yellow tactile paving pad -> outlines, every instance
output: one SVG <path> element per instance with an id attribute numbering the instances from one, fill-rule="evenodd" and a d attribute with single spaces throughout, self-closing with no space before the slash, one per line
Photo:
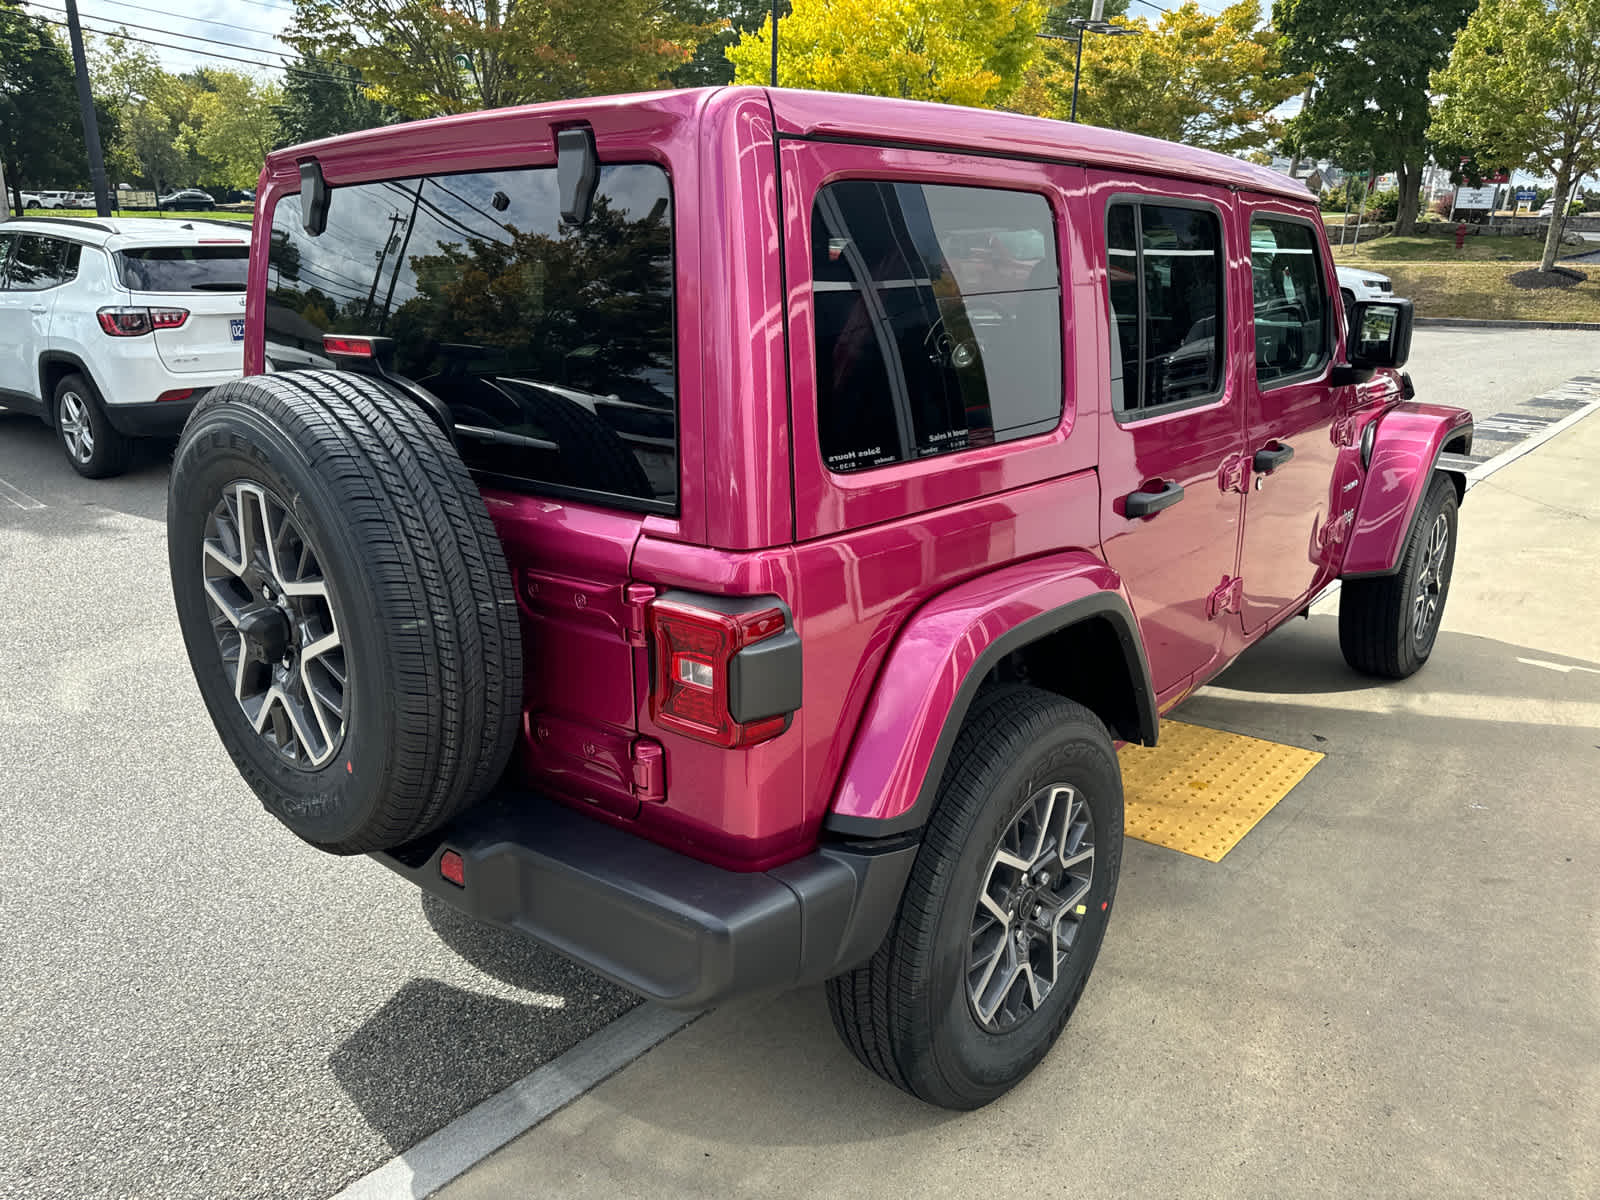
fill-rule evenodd
<path id="1" fill-rule="evenodd" d="M 1162 721 L 1158 747 L 1125 746 L 1120 754 L 1125 796 L 1125 833 L 1135 838 L 1218 863 L 1325 755 L 1291 746 L 1175 721 Z"/>

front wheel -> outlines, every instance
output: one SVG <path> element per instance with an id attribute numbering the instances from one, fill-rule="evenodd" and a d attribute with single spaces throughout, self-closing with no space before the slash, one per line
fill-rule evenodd
<path id="1" fill-rule="evenodd" d="M 828 982 L 829 1006 L 837 1031 L 862 1064 L 926 1102 L 954 1109 L 975 1109 L 1001 1096 L 1033 1070 L 1058 1037 L 1084 989 L 1105 931 L 1119 871 L 1124 816 L 1120 772 L 1111 738 L 1095 715 L 1077 703 L 1031 687 L 1005 686 L 980 697 L 955 743 L 898 915 L 884 943 L 866 965 Z"/>
<path id="2" fill-rule="evenodd" d="M 1340 595 L 1339 624 L 1340 647 L 1349 665 L 1357 671 L 1382 678 L 1400 679 L 1412 675 L 1428 660 L 1439 630 L 1452 574 L 1458 528 L 1458 499 L 1454 484 L 1446 475 L 1434 474 L 1405 546 L 1399 571 L 1389 576 L 1344 581 Z"/>

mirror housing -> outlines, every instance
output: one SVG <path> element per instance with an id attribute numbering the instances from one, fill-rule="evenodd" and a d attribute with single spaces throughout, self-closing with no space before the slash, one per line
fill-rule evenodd
<path id="1" fill-rule="evenodd" d="M 1349 333 L 1348 356 L 1351 366 L 1361 369 L 1401 368 L 1409 357 L 1414 325 L 1413 303 L 1408 299 L 1358 300 L 1353 307 Z"/>

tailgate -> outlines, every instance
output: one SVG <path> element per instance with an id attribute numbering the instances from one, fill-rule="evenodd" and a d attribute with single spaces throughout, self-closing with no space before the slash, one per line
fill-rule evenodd
<path id="1" fill-rule="evenodd" d="M 179 294 L 140 293 L 136 299 L 153 307 L 185 308 L 190 315 L 178 328 L 157 328 L 154 336 L 159 356 L 167 369 L 176 373 L 197 372 L 219 373 L 242 372 L 245 298 L 243 294 L 192 292 Z"/>

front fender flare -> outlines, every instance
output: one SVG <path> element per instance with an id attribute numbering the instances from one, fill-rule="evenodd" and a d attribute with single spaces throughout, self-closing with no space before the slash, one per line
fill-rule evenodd
<path id="1" fill-rule="evenodd" d="M 984 676 L 1007 654 L 1053 632 L 1084 620 L 1103 617 L 1115 630 L 1134 687 L 1138 729 L 1115 731 L 1125 738 L 1155 745 L 1158 720 L 1153 686 L 1136 623 L 1116 572 L 1087 551 L 1072 551 L 1014 565 L 956 587 L 933 599 L 909 619 L 881 670 L 878 685 L 860 725 L 824 828 L 849 837 L 880 837 L 920 827 L 927 821 L 949 754 Z"/>
<path id="2" fill-rule="evenodd" d="M 1470 447 L 1473 423 L 1472 414 L 1457 408 L 1408 402 L 1398 404 L 1377 418 L 1376 436 L 1341 571 L 1342 579 L 1388 575 L 1398 570 L 1410 528 L 1445 445 L 1464 437 Z"/>

